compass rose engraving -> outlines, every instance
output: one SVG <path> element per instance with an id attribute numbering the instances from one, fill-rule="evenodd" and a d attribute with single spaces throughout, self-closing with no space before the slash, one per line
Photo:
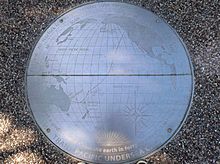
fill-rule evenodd
<path id="1" fill-rule="evenodd" d="M 135 97 L 134 102 L 135 100 L 134 104 L 132 104 L 129 106 L 126 105 L 125 114 L 125 116 L 131 118 L 134 123 L 134 133 L 136 137 L 138 130 L 140 130 L 143 126 L 147 127 L 148 125 L 146 124 L 147 118 L 148 117 L 152 115 L 150 115 L 145 113 L 146 111 L 145 112 L 146 106 L 146 104 L 137 104 L 136 99 L 136 91 L 135 93 Z"/>

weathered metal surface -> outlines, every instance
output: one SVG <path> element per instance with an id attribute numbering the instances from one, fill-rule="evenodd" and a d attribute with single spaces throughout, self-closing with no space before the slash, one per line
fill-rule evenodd
<path id="1" fill-rule="evenodd" d="M 182 42 L 175 32 L 162 20 L 157 16 L 146 10 L 130 4 L 115 2 L 97 2 L 76 8 L 64 14 L 49 26 L 37 43 L 32 53 L 27 73 L 27 95 L 30 108 L 37 123 L 45 135 L 59 148 L 77 158 L 86 161 L 97 163 L 118 163 L 134 161 L 147 156 L 160 148 L 171 139 L 181 126 L 189 109 L 193 88 L 193 75 L 188 53 Z"/>

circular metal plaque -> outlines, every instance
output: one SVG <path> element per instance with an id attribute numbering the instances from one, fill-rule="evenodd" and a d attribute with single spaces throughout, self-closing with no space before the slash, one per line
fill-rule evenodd
<path id="1" fill-rule="evenodd" d="M 43 132 L 56 146 L 80 160 L 96 163 L 119 163 L 135 161 L 151 154 L 163 146 L 171 139 L 181 126 L 189 109 L 193 91 L 193 77 L 191 64 L 188 57 L 188 53 L 181 40 L 169 25 L 151 12 L 133 5 L 119 2 L 98 2 L 88 4 L 71 10 L 60 17 L 48 27 L 39 40 L 34 48 L 26 74 L 27 94 L 29 105 L 37 124 Z"/>

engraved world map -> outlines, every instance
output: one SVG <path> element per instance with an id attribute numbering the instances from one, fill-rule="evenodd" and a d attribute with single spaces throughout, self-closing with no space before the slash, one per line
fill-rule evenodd
<path id="1" fill-rule="evenodd" d="M 52 23 L 45 31 L 37 43 L 32 54 L 27 72 L 27 95 L 31 111 L 39 127 L 49 139 L 61 149 L 77 158 L 91 162 L 112 163 L 126 162 L 146 156 L 160 147 L 175 134 L 185 117 L 191 100 L 192 90 L 192 72 L 188 54 L 182 42 L 174 31 L 162 20 L 147 10 L 128 4 L 113 2 L 101 2 L 90 4 L 71 10 Z"/>

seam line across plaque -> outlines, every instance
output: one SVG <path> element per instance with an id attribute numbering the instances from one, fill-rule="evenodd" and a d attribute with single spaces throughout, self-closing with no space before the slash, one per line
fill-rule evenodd
<path id="1" fill-rule="evenodd" d="M 27 75 L 28 76 L 190 76 L 191 74 L 186 73 L 184 74 L 41 74 L 37 75 L 39 74 L 35 74 Z"/>

